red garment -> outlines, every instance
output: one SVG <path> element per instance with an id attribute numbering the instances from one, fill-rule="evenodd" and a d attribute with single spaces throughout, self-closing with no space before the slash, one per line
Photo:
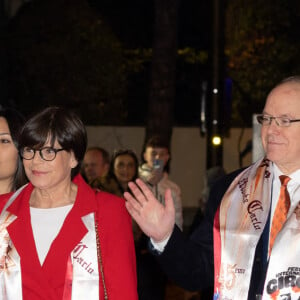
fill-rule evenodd
<path id="1" fill-rule="evenodd" d="M 105 282 L 109 300 L 137 300 L 136 268 L 134 246 L 131 223 L 131 219 L 126 210 L 123 199 L 104 192 L 98 192 L 95 198 L 95 192 L 84 181 L 79 174 L 73 181 L 78 187 L 77 196 L 73 207 L 65 220 L 62 228 L 50 248 L 46 258 L 41 267 L 35 245 L 30 219 L 29 201 L 33 186 L 29 183 L 7 210 L 17 215 L 17 219 L 7 227 L 10 237 L 16 248 L 21 258 L 23 300 L 57 300 L 62 299 L 65 279 L 67 260 L 71 252 L 87 232 L 87 229 L 82 221 L 81 217 L 98 210 L 98 228 Z M 100 275 L 101 297 L 104 300 L 102 280 Z"/>
<path id="2" fill-rule="evenodd" d="M 13 193 L 14 192 L 9 192 L 11 193 L 8 193 L 0 195 L 0 214 L 5 205 L 8 200 Z"/>

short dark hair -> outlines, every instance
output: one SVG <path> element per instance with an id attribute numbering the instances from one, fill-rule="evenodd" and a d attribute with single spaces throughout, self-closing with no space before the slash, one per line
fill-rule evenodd
<path id="1" fill-rule="evenodd" d="M 157 148 L 166 148 L 170 155 L 170 150 L 169 141 L 165 138 L 159 135 L 154 135 L 147 140 L 144 146 L 142 151 L 141 156 L 142 163 L 145 163 L 144 154 L 146 150 L 148 147 Z M 164 167 L 164 171 L 168 173 L 170 173 L 170 166 L 171 156 L 170 158 Z"/>
<path id="2" fill-rule="evenodd" d="M 73 152 L 78 164 L 73 170 L 72 168 L 71 177 L 72 179 L 79 173 L 81 165 L 87 146 L 87 135 L 85 127 L 80 118 L 72 111 L 59 107 L 48 107 L 33 116 L 26 122 L 20 135 L 19 146 L 19 150 L 25 147 L 31 147 L 37 149 L 45 145 L 45 144 L 50 136 L 50 144 L 52 148 L 56 140 L 66 151 Z"/>
<path id="3" fill-rule="evenodd" d="M 103 158 L 103 161 L 108 164 L 110 163 L 110 157 L 109 152 L 105 149 L 101 147 L 95 146 L 91 146 L 93 147 L 89 147 L 86 151 L 86 152 L 91 151 L 96 151 L 100 152 Z"/>
<path id="4" fill-rule="evenodd" d="M 0 111 L 0 117 L 3 117 L 6 121 L 8 125 L 13 142 L 16 148 L 17 149 L 18 149 L 19 143 L 19 137 L 21 129 L 24 124 L 25 120 L 24 116 L 18 111 L 12 108 L 2 108 L 1 106 Z M 24 170 L 23 164 L 20 156 L 18 156 L 17 167 L 14 177 L 13 181 L 12 190 L 14 191 L 26 183 L 27 183 L 27 179 Z"/>
<path id="5" fill-rule="evenodd" d="M 151 137 L 146 141 L 145 146 L 145 150 L 148 147 L 152 147 L 167 148 L 169 152 L 169 142 L 165 139 L 162 137 L 158 135 L 156 135 Z"/>

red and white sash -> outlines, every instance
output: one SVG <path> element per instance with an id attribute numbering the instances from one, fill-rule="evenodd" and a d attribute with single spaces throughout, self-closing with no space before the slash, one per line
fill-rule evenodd
<path id="1" fill-rule="evenodd" d="M 85 299 L 100 300 L 99 283 L 99 273 L 95 224 L 94 213 L 91 213 L 81 218 L 88 230 L 87 234 L 83 238 L 71 253 L 67 268 L 64 292 L 63 300 L 80 300 Z M 17 218 L 5 210 L 15 199 L 22 190 L 18 190 L 9 200 L 2 212 L 0 216 L 0 300 L 22 300 L 22 284 L 21 273 L 20 258 L 14 246 L 11 241 L 6 227 Z"/>
<path id="2" fill-rule="evenodd" d="M 266 224 L 270 208 L 273 173 L 269 160 L 263 159 L 250 166 L 237 176 L 226 192 L 215 216 L 214 227 L 214 244 L 215 278 L 214 299 L 227 300 L 247 300 L 256 246 Z M 270 258 L 262 299 L 292 299 L 299 299 L 300 283 L 300 225 L 292 211 L 296 208 L 291 206 L 288 216 L 288 220 L 279 234 L 276 238 Z M 298 189 L 299 196 L 300 200 L 300 189 Z"/>

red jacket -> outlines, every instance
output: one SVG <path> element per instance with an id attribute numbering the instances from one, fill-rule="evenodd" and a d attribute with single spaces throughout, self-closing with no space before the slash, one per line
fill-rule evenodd
<path id="1" fill-rule="evenodd" d="M 77 196 L 73 207 L 66 219 L 57 237 L 53 242 L 45 260 L 41 267 L 36 250 L 30 219 L 29 201 L 33 186 L 29 183 L 7 210 L 17 215 L 17 219 L 7 227 L 10 237 L 16 248 L 21 258 L 21 265 L 23 300 L 62 300 L 65 279 L 67 259 L 74 248 L 86 233 L 87 229 L 82 221 L 81 217 L 92 212 L 97 212 L 98 220 L 98 228 L 105 282 L 109 300 L 137 300 L 136 268 L 134 246 L 132 232 L 131 219 L 126 210 L 124 200 L 111 194 L 103 192 L 98 192 L 95 198 L 95 191 L 90 188 L 79 175 L 73 181 L 78 187 Z M 102 279 L 100 280 L 101 299 L 104 299 L 103 292 Z"/>
<path id="2" fill-rule="evenodd" d="M 1 194 L 0 197 L 0 212 L 1 212 L 9 198 L 13 195 L 13 192 L 12 192 L 5 194 Z"/>

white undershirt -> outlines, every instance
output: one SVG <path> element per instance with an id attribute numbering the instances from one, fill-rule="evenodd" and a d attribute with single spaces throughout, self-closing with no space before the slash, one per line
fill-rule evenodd
<path id="1" fill-rule="evenodd" d="M 53 241 L 55 239 L 59 232 L 67 215 L 74 205 L 72 204 L 60 207 L 44 209 L 30 207 L 31 223 L 36 247 L 38 255 L 41 265 L 42 265 Z"/>

